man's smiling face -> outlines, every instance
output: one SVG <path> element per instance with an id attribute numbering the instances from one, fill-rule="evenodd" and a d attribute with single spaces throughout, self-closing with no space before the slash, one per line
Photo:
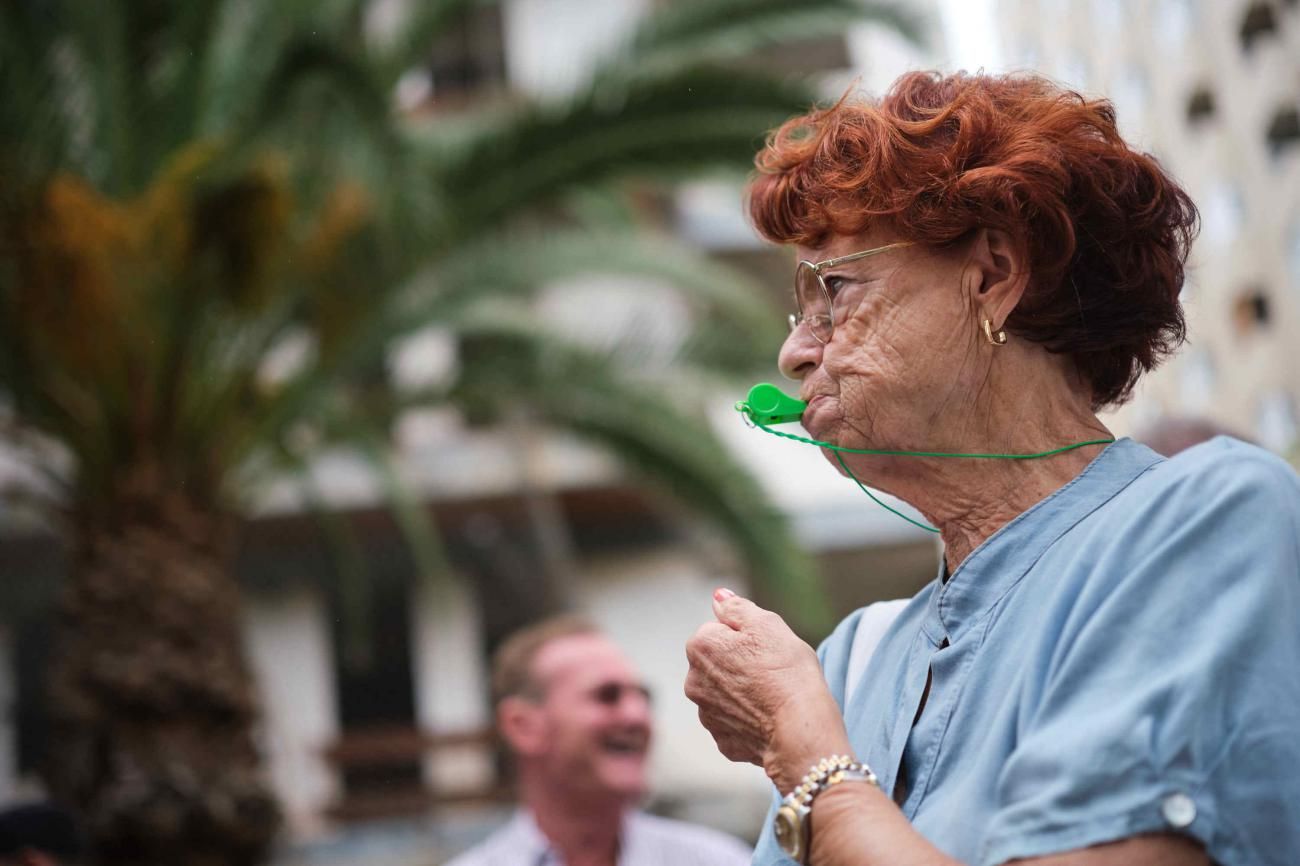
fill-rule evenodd
<path id="1" fill-rule="evenodd" d="M 648 692 L 627 658 L 609 639 L 596 633 L 560 637 L 543 646 L 533 661 L 533 676 L 543 695 L 539 705 L 546 733 L 544 751 L 535 756 L 544 764 L 547 776 L 561 778 L 582 793 L 636 800 L 647 790 L 646 766 L 652 730 Z"/>

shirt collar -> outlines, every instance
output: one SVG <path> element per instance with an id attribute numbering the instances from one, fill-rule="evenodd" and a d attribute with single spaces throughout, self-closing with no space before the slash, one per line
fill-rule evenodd
<path id="1" fill-rule="evenodd" d="M 526 808 L 518 808 L 511 822 L 509 832 L 513 839 L 517 851 L 523 855 L 522 861 L 530 866 L 563 866 L 558 855 L 553 849 L 549 840 L 538 827 L 531 811 Z M 619 860 L 622 861 L 624 852 L 637 816 L 630 812 L 625 812 L 621 823 Z"/>
<path id="2" fill-rule="evenodd" d="M 550 842 L 538 828 L 532 813 L 528 809 L 519 808 L 511 823 L 509 833 L 515 840 L 516 850 L 523 855 L 520 861 L 530 866 L 548 866 L 552 860 Z"/>
<path id="3" fill-rule="evenodd" d="M 954 643 L 1018 583 L 1052 544 L 1079 522 L 1114 497 L 1140 475 L 1163 458 L 1145 446 L 1125 438 L 1108 445 L 1078 476 L 1000 528 L 966 557 L 946 583 L 942 581 L 944 565 L 941 557 L 939 576 L 922 628 L 936 645 L 946 639 Z"/>

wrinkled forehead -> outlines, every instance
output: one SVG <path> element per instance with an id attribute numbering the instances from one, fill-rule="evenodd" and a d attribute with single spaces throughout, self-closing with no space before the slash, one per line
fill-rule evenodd
<path id="1" fill-rule="evenodd" d="M 631 663 L 615 643 L 605 636 L 596 633 L 561 637 L 549 642 L 539 650 L 534 659 L 532 672 L 535 683 L 545 694 L 553 691 L 578 692 L 606 683 L 615 682 L 632 685 L 638 684 L 641 680 Z"/>

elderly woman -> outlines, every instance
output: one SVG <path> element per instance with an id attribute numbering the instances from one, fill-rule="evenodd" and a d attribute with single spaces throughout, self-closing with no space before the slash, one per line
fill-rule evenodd
<path id="1" fill-rule="evenodd" d="M 795 326 L 780 353 L 781 372 L 799 383 L 810 435 L 840 448 L 963 453 L 1034 454 L 1100 438 L 1100 443 L 1029 461 L 844 454 L 840 469 L 913 505 L 940 530 L 944 554 L 938 576 L 902 609 L 865 661 L 857 614 L 847 618 L 815 654 L 778 617 L 723 589 L 714 596 L 716 617 L 690 641 L 687 691 L 724 756 L 763 765 L 779 797 L 753 862 L 824 866 L 909 866 L 913 864 L 1300 864 L 1300 483 L 1286 464 L 1252 446 L 1222 437 L 1168 460 L 1126 438 L 1115 442 L 1095 413 L 1128 398 L 1136 381 L 1181 343 L 1185 329 L 1178 296 L 1197 211 L 1159 164 L 1120 139 L 1111 105 L 1066 92 L 1037 77 L 911 74 L 878 103 L 843 102 L 784 124 L 759 155 L 750 197 L 752 218 L 763 236 L 798 249 Z"/>

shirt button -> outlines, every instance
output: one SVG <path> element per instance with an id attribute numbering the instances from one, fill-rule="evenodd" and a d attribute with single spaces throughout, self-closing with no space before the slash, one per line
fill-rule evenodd
<path id="1" fill-rule="evenodd" d="M 1182 792 L 1172 794 L 1164 798 L 1161 807 L 1162 814 L 1169 825 L 1175 828 L 1186 828 L 1194 822 L 1197 814 L 1196 806 L 1193 800 Z"/>

